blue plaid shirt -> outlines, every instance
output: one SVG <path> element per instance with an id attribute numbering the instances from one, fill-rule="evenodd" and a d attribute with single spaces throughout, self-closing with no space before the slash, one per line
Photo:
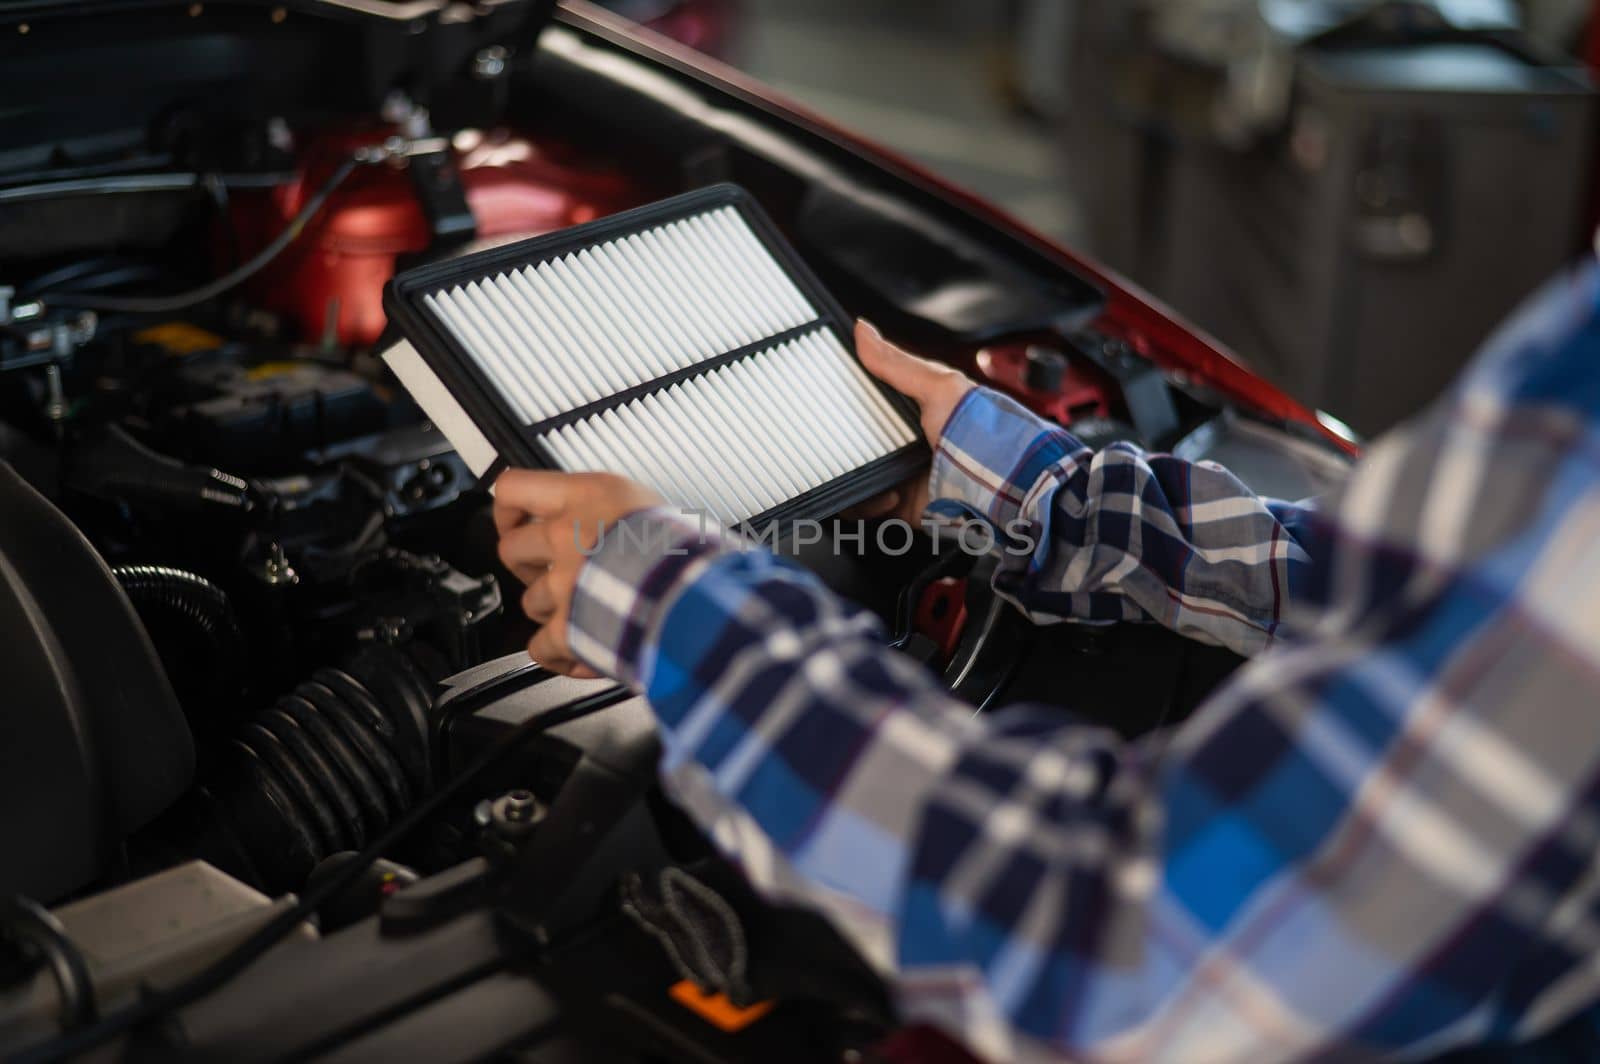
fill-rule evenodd
<path id="1" fill-rule="evenodd" d="M 1036 620 L 1142 618 L 1252 656 L 1184 725 L 1131 743 L 1053 710 L 1019 707 L 977 719 L 918 664 L 884 647 L 880 625 L 796 567 L 657 510 L 627 519 L 672 530 L 671 549 L 635 550 L 640 537 L 613 537 L 583 569 L 571 618 L 571 644 L 588 663 L 643 690 L 659 715 L 672 792 L 763 890 L 824 909 L 893 980 L 906 1018 L 936 1023 L 992 1059 L 1249 1061 L 1435 1052 L 1466 1043 L 1525 1041 L 1587 1011 L 1600 994 L 1600 279 L 1591 267 L 1558 279 L 1490 343 L 1455 388 L 1422 416 L 1373 445 L 1337 496 L 1303 508 L 1259 499 L 1222 468 L 1116 446 L 1097 453 L 998 395 L 977 390 L 956 411 L 933 463 L 933 495 L 1003 528 L 1019 520 L 1038 542 L 1031 555 L 1006 554 L 996 587 Z"/>

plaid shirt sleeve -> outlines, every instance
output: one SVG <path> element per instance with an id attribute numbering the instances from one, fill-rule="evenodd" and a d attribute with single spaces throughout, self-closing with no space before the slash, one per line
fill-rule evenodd
<path id="1" fill-rule="evenodd" d="M 1113 521 L 1094 458 L 1057 436 L 1062 453 L 1006 464 L 964 448 L 968 470 L 936 472 L 936 483 L 990 518 L 1049 522 L 1057 550 L 1018 570 L 1014 591 L 1025 607 L 1063 616 L 1080 608 L 1049 597 L 1113 589 L 1147 615 L 1196 631 L 1195 604 L 1227 600 L 1226 626 L 1198 630 L 1241 646 L 1262 646 L 1287 593 L 1295 632 L 1256 655 L 1182 727 L 1130 743 L 1044 708 L 1017 707 L 977 720 L 916 664 L 882 647 L 876 621 L 838 601 L 799 568 L 653 511 L 628 520 L 668 531 L 649 552 L 613 538 L 582 571 L 571 620 L 572 645 L 588 662 L 644 690 L 661 719 L 668 786 L 760 888 L 823 908 L 894 980 L 905 1017 L 938 1023 L 991 1059 L 1272 1061 L 1434 1053 L 1461 1043 L 1526 1040 L 1590 1009 L 1600 989 L 1600 733 L 1600 313 L 1600 286 L 1592 269 L 1561 279 L 1492 343 L 1458 387 L 1426 415 L 1373 446 L 1340 495 L 1267 537 L 1309 549 L 1267 548 L 1254 532 L 1233 546 L 1248 564 L 1233 570 L 1223 527 L 1268 528 L 1259 504 L 1218 493 L 1201 499 L 1224 523 L 1201 533 L 1194 494 L 1173 493 L 1183 468 L 1127 452 L 1141 518 L 1099 558 Z M 1199 547 L 1183 566 L 1146 560 L 1149 524 Z M 1011 407 L 978 397 L 962 418 L 1020 419 Z M 1081 582 L 1068 555 L 1088 553 L 1095 580 Z M 1206 569 L 1203 596 L 1187 577 Z"/>
<path id="2" fill-rule="evenodd" d="M 1005 550 L 995 580 L 996 589 L 1038 622 L 1070 618 L 1082 621 L 1154 620 L 1195 639 L 1225 645 L 1248 656 L 1273 640 L 1295 586 L 1304 576 L 1309 558 L 1297 538 L 1309 518 L 1305 508 L 1259 498 L 1220 465 L 1149 454 L 1122 442 L 1095 453 L 1057 426 L 1049 425 L 1014 402 L 989 390 L 973 389 L 955 411 L 934 457 L 931 487 L 936 512 L 985 518 L 999 533 L 1034 550 Z"/>

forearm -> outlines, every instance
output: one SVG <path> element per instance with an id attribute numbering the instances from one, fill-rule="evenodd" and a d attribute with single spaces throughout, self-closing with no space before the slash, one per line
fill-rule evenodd
<path id="1" fill-rule="evenodd" d="M 792 865 L 867 906 L 885 923 L 892 917 L 907 845 L 930 783 L 944 773 L 958 743 L 977 732 L 977 725 L 915 661 L 886 649 L 877 617 L 837 599 L 808 573 L 766 552 L 726 539 L 705 540 L 693 524 L 657 513 L 631 517 L 630 523 L 671 529 L 671 547 L 650 553 L 607 547 L 583 569 L 571 621 L 572 646 L 587 662 L 645 692 L 660 721 L 668 774 L 698 765 L 716 792 L 749 815 Z M 870 818 L 838 837 L 829 810 L 869 809 Z M 862 844 L 872 842 L 858 861 L 839 861 L 836 847 Z"/>
<path id="2" fill-rule="evenodd" d="M 987 904 L 983 885 L 954 854 L 987 860 L 971 842 L 972 826 L 994 820 L 1029 830 L 1065 831 L 1095 848 L 1116 839 L 1092 867 L 1073 860 L 1049 870 L 1051 899 L 1100 898 L 1135 862 L 1147 861 L 1153 821 L 1124 804 L 1145 794 L 1123 783 L 1122 745 L 1099 729 L 1064 727 L 1061 715 L 1011 715 L 999 730 L 979 720 L 912 660 L 883 646 L 877 619 L 840 601 L 805 572 L 764 552 L 702 543 L 692 525 L 680 523 L 671 550 L 652 555 L 605 550 L 584 569 L 572 616 L 573 646 L 587 661 L 643 690 L 660 719 L 669 787 L 713 838 L 768 893 L 828 912 L 869 959 L 896 975 L 907 1013 L 940 1022 L 998 1059 L 1015 1059 L 1014 1031 L 1051 1043 L 1064 1001 L 1047 1017 L 1025 1017 L 1029 988 L 985 986 L 993 974 L 984 936 L 1025 934 L 1025 913 L 1013 913 L 1009 924 L 977 929 L 964 914 Z M 948 1003 L 938 985 L 954 971 L 979 982 L 978 995 L 1005 1017 L 998 1029 L 967 1028 L 941 1011 Z M 1059 796 L 1041 816 L 1029 792 L 996 788 L 996 772 L 1009 775 L 1034 758 L 1048 771 L 1040 782 Z M 1031 858 L 1027 844 L 1008 834 L 988 856 Z M 1107 911 L 1087 903 L 1076 911 L 1087 928 Z"/>
<path id="3" fill-rule="evenodd" d="M 996 578 L 996 588 L 1036 619 L 1122 620 L 1151 618 L 1188 636 L 1253 654 L 1274 638 L 1309 559 L 1297 536 L 1298 509 L 1260 498 L 1220 466 L 1147 453 L 1121 443 L 1095 453 L 1066 432 L 991 391 L 976 390 L 957 409 L 935 454 L 931 487 L 936 509 L 959 509 L 987 520 L 1008 542 Z"/>
<path id="4" fill-rule="evenodd" d="M 1135 1058 L 1280 1060 L 1335 1045 L 1402 1048 L 1451 1019 L 1431 1007 L 1431 951 L 1465 937 L 1512 956 L 1517 935 L 1481 907 L 1517 857 L 1511 847 L 1494 868 L 1482 852 L 1470 885 L 1442 893 L 1429 860 L 1390 851 L 1386 832 L 1326 866 L 1316 856 L 1361 826 L 1360 795 L 1374 763 L 1350 748 L 1351 729 L 1404 719 L 1404 692 L 1319 701 L 1306 692 L 1379 682 L 1390 665 L 1355 636 L 1270 655 L 1252 664 L 1183 730 L 1132 745 L 1050 709 L 1015 708 L 979 721 L 913 662 L 880 645 L 876 620 L 841 603 L 807 574 L 767 554 L 699 542 L 695 528 L 681 524 L 672 548 L 653 555 L 604 551 L 584 569 L 572 616 L 573 646 L 591 664 L 643 690 L 660 718 L 670 789 L 760 890 L 823 910 L 894 980 L 905 1016 L 942 1025 L 992 1059 L 1023 1059 L 1035 1050 L 1097 1054 L 1136 1044 Z M 1370 916 L 1386 927 L 1380 954 L 1352 953 L 1351 929 Z M 1494 975 L 1452 964 L 1445 977 L 1487 996 Z M 1436 795 L 1435 814 L 1467 817 L 1477 796 Z M 1388 861 L 1380 897 L 1371 895 L 1368 861 Z"/>
<path id="5" fill-rule="evenodd" d="M 1031 1050 L 1096 1054 L 1137 1046 L 1134 1058 L 1286 1060 L 1334 1046 L 1404 1049 L 1462 1014 L 1436 1008 L 1436 979 L 1462 989 L 1461 1010 L 1489 999 L 1499 975 L 1471 962 L 1481 951 L 1516 957 L 1521 930 L 1485 906 L 1522 856 L 1522 844 L 1479 851 L 1463 835 L 1483 794 L 1451 786 L 1430 794 L 1427 778 L 1407 784 L 1375 835 L 1362 799 L 1395 750 L 1405 749 L 1409 688 L 1393 686 L 1434 643 L 1405 641 L 1407 614 L 1389 628 L 1338 635 L 1252 662 L 1180 731 L 1131 744 L 1048 709 L 1014 708 L 980 721 L 913 662 L 881 645 L 876 620 L 836 599 L 808 574 L 763 552 L 703 542 L 691 523 L 649 551 L 604 550 L 583 569 L 571 619 L 573 648 L 589 663 L 645 691 L 661 722 L 670 787 L 711 836 L 768 894 L 820 908 L 893 978 L 906 1016 L 943 1025 L 993 1059 L 1022 1059 Z M 1424 811 L 1454 850 L 1395 851 Z M 1434 966 L 1436 951 L 1465 941 L 1464 958 Z M 1358 947 L 1371 920 L 1382 928 L 1381 948 Z M 1555 804 L 1521 838 L 1536 838 L 1561 811 Z M 1437 874 L 1471 874 L 1442 891 Z"/>

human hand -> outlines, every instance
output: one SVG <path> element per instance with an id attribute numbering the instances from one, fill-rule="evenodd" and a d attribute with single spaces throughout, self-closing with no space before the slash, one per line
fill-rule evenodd
<path id="1" fill-rule="evenodd" d="M 930 447 L 937 447 L 947 424 L 957 405 L 976 384 L 958 370 L 915 355 L 885 339 L 875 326 L 861 318 L 855 326 L 856 349 L 863 365 L 871 374 L 918 403 L 922 430 Z M 929 501 L 928 475 L 924 470 L 895 489 L 875 497 L 851 509 L 846 516 L 861 519 L 895 516 L 913 525 L 918 523 Z"/>
<path id="2" fill-rule="evenodd" d="M 606 473 L 570 473 L 530 470 L 509 470 L 496 480 L 493 513 L 499 538 L 498 554 L 503 564 L 528 587 L 521 600 L 524 613 L 542 626 L 527 645 L 530 657 L 544 667 L 577 678 L 598 678 L 595 671 L 577 660 L 568 643 L 568 622 L 579 571 L 605 529 L 631 513 L 663 503 L 652 490 L 624 477 Z"/>

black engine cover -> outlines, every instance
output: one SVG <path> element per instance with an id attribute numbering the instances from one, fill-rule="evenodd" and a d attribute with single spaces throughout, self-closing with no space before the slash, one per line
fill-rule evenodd
<path id="1" fill-rule="evenodd" d="M 133 608 L 102 559 L 75 526 L 7 464 L 0 461 L 0 647 L 4 647 L 4 688 L 0 692 L 0 895 L 18 891 L 47 903 L 92 880 L 128 833 L 150 820 L 187 789 L 195 772 L 193 740 L 157 656 Z"/>

